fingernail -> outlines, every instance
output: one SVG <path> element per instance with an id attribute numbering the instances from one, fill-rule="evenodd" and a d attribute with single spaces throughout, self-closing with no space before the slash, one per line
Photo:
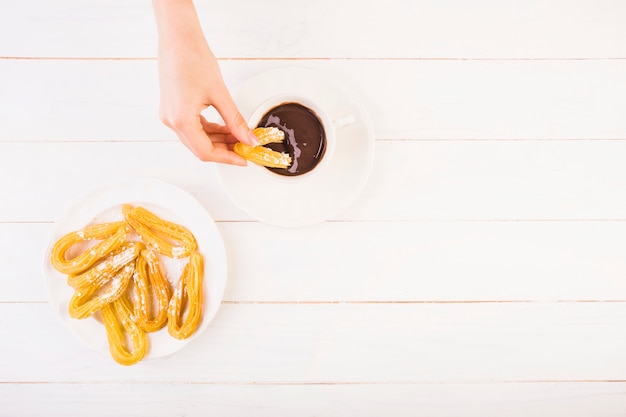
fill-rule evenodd
<path id="1" fill-rule="evenodd" d="M 256 146 L 260 143 L 258 137 L 252 133 L 252 131 L 251 130 L 248 134 L 248 139 L 250 143 L 250 145 L 255 146 Z"/>

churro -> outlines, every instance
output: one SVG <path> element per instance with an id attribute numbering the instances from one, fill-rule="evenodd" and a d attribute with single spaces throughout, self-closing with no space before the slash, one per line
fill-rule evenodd
<path id="1" fill-rule="evenodd" d="M 270 128 L 256 128 L 252 131 L 259 139 L 259 144 L 256 146 L 250 146 L 241 142 L 236 143 L 233 150 L 245 159 L 259 165 L 272 168 L 288 168 L 291 164 L 291 158 L 288 154 L 275 151 L 264 146 L 270 143 L 278 143 L 284 141 L 284 132 L 274 126 Z"/>
<path id="2" fill-rule="evenodd" d="M 126 221 L 146 245 L 161 254 L 175 259 L 188 257 L 197 247 L 195 238 L 191 232 L 183 226 L 169 221 L 164 220 L 141 206 L 134 207 L 126 203 L 122 208 L 123 215 Z"/>
<path id="3" fill-rule="evenodd" d="M 152 250 L 147 249 L 142 251 L 137 261 L 134 277 L 134 293 L 135 297 L 134 306 L 134 315 L 138 325 L 146 332 L 153 332 L 162 328 L 166 323 L 168 318 L 167 313 L 171 292 L 169 283 L 162 273 L 158 257 Z M 156 311 L 152 312 L 153 307 Z"/>
<path id="4" fill-rule="evenodd" d="M 195 237 L 186 227 L 163 219 L 143 207 L 124 204 L 122 210 L 123 221 L 94 224 L 66 234 L 56 241 L 51 250 L 50 260 L 55 269 L 67 276 L 67 283 L 75 290 L 68 303 L 69 316 L 76 319 L 87 319 L 99 311 L 105 326 L 110 352 L 114 360 L 123 365 L 134 365 L 148 353 L 148 333 L 158 331 L 167 325 L 169 334 L 178 339 L 186 339 L 195 332 L 201 319 L 203 310 L 203 257 L 198 251 Z M 161 264 L 163 257 L 177 259 L 185 265 L 174 293 Z M 70 255 L 80 243 L 84 245 L 77 255 Z M 98 240 L 93 246 L 86 243 L 92 240 Z"/>
<path id="5" fill-rule="evenodd" d="M 121 245 L 126 239 L 129 229 L 124 221 L 90 225 L 82 229 L 68 233 L 55 242 L 51 251 L 51 263 L 60 273 L 76 275 L 85 271 L 103 257 Z M 101 240 L 96 245 L 85 250 L 76 256 L 70 259 L 67 258 L 68 253 L 73 246 L 77 244 L 86 242 L 92 240 Z"/>
<path id="6" fill-rule="evenodd" d="M 192 254 L 179 279 L 175 290 L 170 301 L 168 311 L 168 330 L 170 335 L 178 339 L 183 339 L 187 338 L 194 333 L 198 326 L 202 315 L 203 305 L 203 258 L 198 252 Z M 184 308 L 185 304 L 187 307 L 187 315 L 183 320 Z"/>
<path id="7" fill-rule="evenodd" d="M 148 342 L 146 333 L 141 329 L 133 319 L 130 304 L 126 296 L 122 296 L 111 303 L 102 307 L 101 312 L 102 317 L 106 331 L 109 348 L 111 355 L 115 361 L 123 365 L 127 366 L 135 364 L 141 360 L 146 355 L 148 348 Z M 129 337 L 131 346 L 127 346 L 127 334 Z"/>

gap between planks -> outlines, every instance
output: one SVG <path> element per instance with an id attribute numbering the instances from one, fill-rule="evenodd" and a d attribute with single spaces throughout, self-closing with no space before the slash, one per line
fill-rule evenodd
<path id="1" fill-rule="evenodd" d="M 626 299 L 582 299 L 544 300 L 540 299 L 536 300 L 519 300 L 512 299 L 508 300 L 297 300 L 293 301 L 281 300 L 222 300 L 220 305 L 394 305 L 445 304 L 546 304 L 550 303 L 555 304 L 573 304 L 578 303 L 582 304 L 597 303 L 626 303 Z M 47 304 L 49 301 L 0 301 L 0 305 L 17 304 L 21 305 L 28 304 Z"/>
<path id="2" fill-rule="evenodd" d="M 622 138 L 434 138 L 430 139 L 426 138 L 386 138 L 376 137 L 375 142 L 436 142 L 444 143 L 455 142 L 619 142 L 626 141 L 626 137 Z M 27 139 L 7 140 L 0 141 L 0 144 L 21 144 L 25 143 L 32 144 L 49 144 L 53 143 L 60 144 L 84 144 L 123 143 L 143 144 L 154 143 L 175 143 L 180 141 L 174 138 L 170 139 L 153 139 L 131 140 L 114 139 L 102 140 L 95 139 L 67 140 L 51 140 L 31 139 Z"/>
<path id="3" fill-rule="evenodd" d="M 342 223 L 377 223 L 381 224 L 388 223 L 564 223 L 611 222 L 625 222 L 626 218 L 581 218 L 563 219 L 537 218 L 535 219 L 406 219 L 398 220 L 380 219 L 362 220 L 358 219 L 352 220 L 335 219 L 327 220 L 323 223 L 341 224 Z M 44 220 L 40 220 L 8 221 L 0 220 L 0 225 L 14 225 L 23 224 L 28 225 L 32 224 L 51 225 L 55 223 L 54 221 Z M 216 224 L 256 223 L 260 224 L 262 222 L 255 220 L 215 220 Z"/>
<path id="4" fill-rule="evenodd" d="M 604 57 L 598 58 L 576 57 L 550 58 L 499 58 L 477 57 L 318 57 L 312 56 L 310 57 L 217 57 L 217 61 L 290 61 L 294 62 L 307 61 L 483 61 L 506 62 L 529 61 L 615 61 L 626 60 L 626 57 Z M 67 57 L 45 56 L 0 56 L 0 60 L 35 60 L 66 61 L 156 61 L 157 57 Z"/>
<path id="5" fill-rule="evenodd" d="M 526 380 L 450 380 L 414 381 L 407 380 L 387 381 L 183 381 L 131 381 L 135 385 L 201 385 L 256 386 L 304 386 L 327 385 L 370 385 L 374 386 L 379 385 L 479 385 L 512 384 L 550 384 L 559 383 L 563 384 L 606 383 L 626 383 L 625 379 L 566 379 L 562 380 L 556 379 L 540 379 L 536 380 L 532 379 Z M 83 386 L 88 385 L 101 385 L 124 384 L 129 383 L 125 381 L 34 381 L 0 381 L 0 386 L 5 385 L 79 385 Z"/>

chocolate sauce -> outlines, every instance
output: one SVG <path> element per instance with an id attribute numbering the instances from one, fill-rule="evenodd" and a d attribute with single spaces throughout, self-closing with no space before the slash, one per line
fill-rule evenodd
<path id="1" fill-rule="evenodd" d="M 262 118 L 257 127 L 277 127 L 285 133 L 285 141 L 278 143 L 265 145 L 275 151 L 288 153 L 292 159 L 292 165 L 287 168 L 266 168 L 278 174 L 288 176 L 295 176 L 304 174 L 314 169 L 324 156 L 326 145 L 326 134 L 323 126 L 317 115 L 308 108 L 300 104 L 291 102 L 281 104 L 268 111 Z"/>

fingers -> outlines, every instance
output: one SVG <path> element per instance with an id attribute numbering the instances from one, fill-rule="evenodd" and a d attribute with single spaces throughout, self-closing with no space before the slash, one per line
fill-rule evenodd
<path id="1" fill-rule="evenodd" d="M 202 116 L 199 116 L 195 121 L 187 123 L 180 123 L 174 129 L 182 143 L 190 149 L 198 159 L 207 162 L 216 162 L 242 166 L 247 164 L 246 160 L 232 151 L 232 140 L 228 141 L 228 134 L 220 133 L 216 133 L 210 136 L 207 134 L 203 128 Z M 212 142 L 215 136 L 216 142 Z"/>
<path id="2" fill-rule="evenodd" d="M 230 95 L 227 91 L 223 95 L 223 100 L 218 104 L 214 104 L 214 105 L 224 120 L 226 125 L 232 134 L 237 140 L 242 142 L 251 146 L 255 146 L 259 143 L 258 138 L 254 135 L 236 106 Z"/>
<path id="3" fill-rule="evenodd" d="M 209 135 L 213 143 L 225 143 L 233 145 L 238 142 L 237 138 L 231 134 L 230 129 L 226 126 L 214 123 L 207 121 L 201 114 L 200 119 L 203 130 Z"/>

